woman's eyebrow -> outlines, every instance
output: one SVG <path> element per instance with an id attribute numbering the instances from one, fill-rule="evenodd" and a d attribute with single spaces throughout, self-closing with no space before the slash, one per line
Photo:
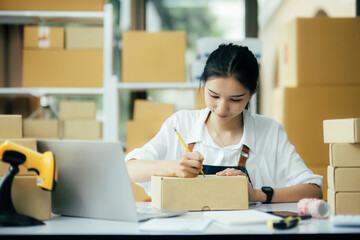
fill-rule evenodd
<path id="1" fill-rule="evenodd" d="M 239 95 L 233 95 L 229 97 L 236 97 L 234 98 L 238 97 L 241 97 L 245 95 L 246 95 L 247 92 L 244 93 Z M 208 88 L 209 91 L 213 94 L 220 95 L 220 94 L 215 92 Z"/>

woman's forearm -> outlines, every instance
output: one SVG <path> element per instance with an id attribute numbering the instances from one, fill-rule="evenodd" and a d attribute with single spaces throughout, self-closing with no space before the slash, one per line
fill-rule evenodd
<path id="1" fill-rule="evenodd" d="M 314 184 L 299 184 L 294 186 L 281 188 L 275 188 L 272 200 L 272 203 L 291 202 L 296 202 L 304 198 L 317 198 L 322 199 L 322 192 L 320 187 Z M 249 201 L 265 202 L 266 200 L 266 194 L 261 191 L 263 190 L 259 189 L 254 190 L 256 191 L 255 198 Z"/>
<path id="2" fill-rule="evenodd" d="M 131 159 L 133 160 L 129 160 L 126 164 L 128 172 L 131 182 L 135 182 L 139 183 L 143 182 L 147 182 L 151 180 L 151 176 L 176 176 L 176 164 L 178 164 L 178 161 L 170 160 L 145 160 Z"/>

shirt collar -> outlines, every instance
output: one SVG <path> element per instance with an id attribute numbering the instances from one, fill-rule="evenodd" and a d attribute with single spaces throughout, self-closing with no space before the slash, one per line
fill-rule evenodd
<path id="1" fill-rule="evenodd" d="M 205 123 L 206 120 L 210 112 L 209 108 L 204 108 L 206 109 L 202 109 L 200 114 L 196 121 L 193 125 L 190 132 L 191 133 L 187 140 L 186 141 L 187 144 L 192 143 L 200 142 L 202 139 Z"/>
<path id="2" fill-rule="evenodd" d="M 238 144 L 231 147 L 239 148 L 243 145 L 246 145 L 250 150 L 254 152 L 255 146 L 255 137 L 254 120 L 251 111 L 244 109 L 243 114 L 244 125 L 244 129 L 243 136 L 239 144 Z M 206 109 L 202 109 L 200 114 L 196 121 L 193 125 L 190 132 L 191 133 L 189 137 L 187 138 L 186 142 L 187 144 L 192 143 L 194 143 L 202 141 L 204 132 L 204 125 L 207 118 L 210 112 L 209 108 L 204 108 Z"/>

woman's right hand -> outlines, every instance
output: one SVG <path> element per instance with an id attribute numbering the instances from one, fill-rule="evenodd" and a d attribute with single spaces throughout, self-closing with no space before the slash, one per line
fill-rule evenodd
<path id="1" fill-rule="evenodd" d="M 178 166 L 177 175 L 178 177 L 189 178 L 198 177 L 199 173 L 202 168 L 202 163 L 204 159 L 202 155 L 198 152 L 194 151 L 196 152 L 185 152 L 182 156 L 181 160 L 178 161 Z"/>

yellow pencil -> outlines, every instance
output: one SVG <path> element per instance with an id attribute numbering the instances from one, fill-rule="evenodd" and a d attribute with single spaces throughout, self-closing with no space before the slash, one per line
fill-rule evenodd
<path id="1" fill-rule="evenodd" d="M 187 146 L 183 140 L 175 127 L 174 126 L 174 130 L 181 142 L 185 148 L 187 152 L 190 152 L 190 150 Z M 200 169 L 200 173 L 205 177 L 204 172 L 203 173 L 202 169 Z"/>

